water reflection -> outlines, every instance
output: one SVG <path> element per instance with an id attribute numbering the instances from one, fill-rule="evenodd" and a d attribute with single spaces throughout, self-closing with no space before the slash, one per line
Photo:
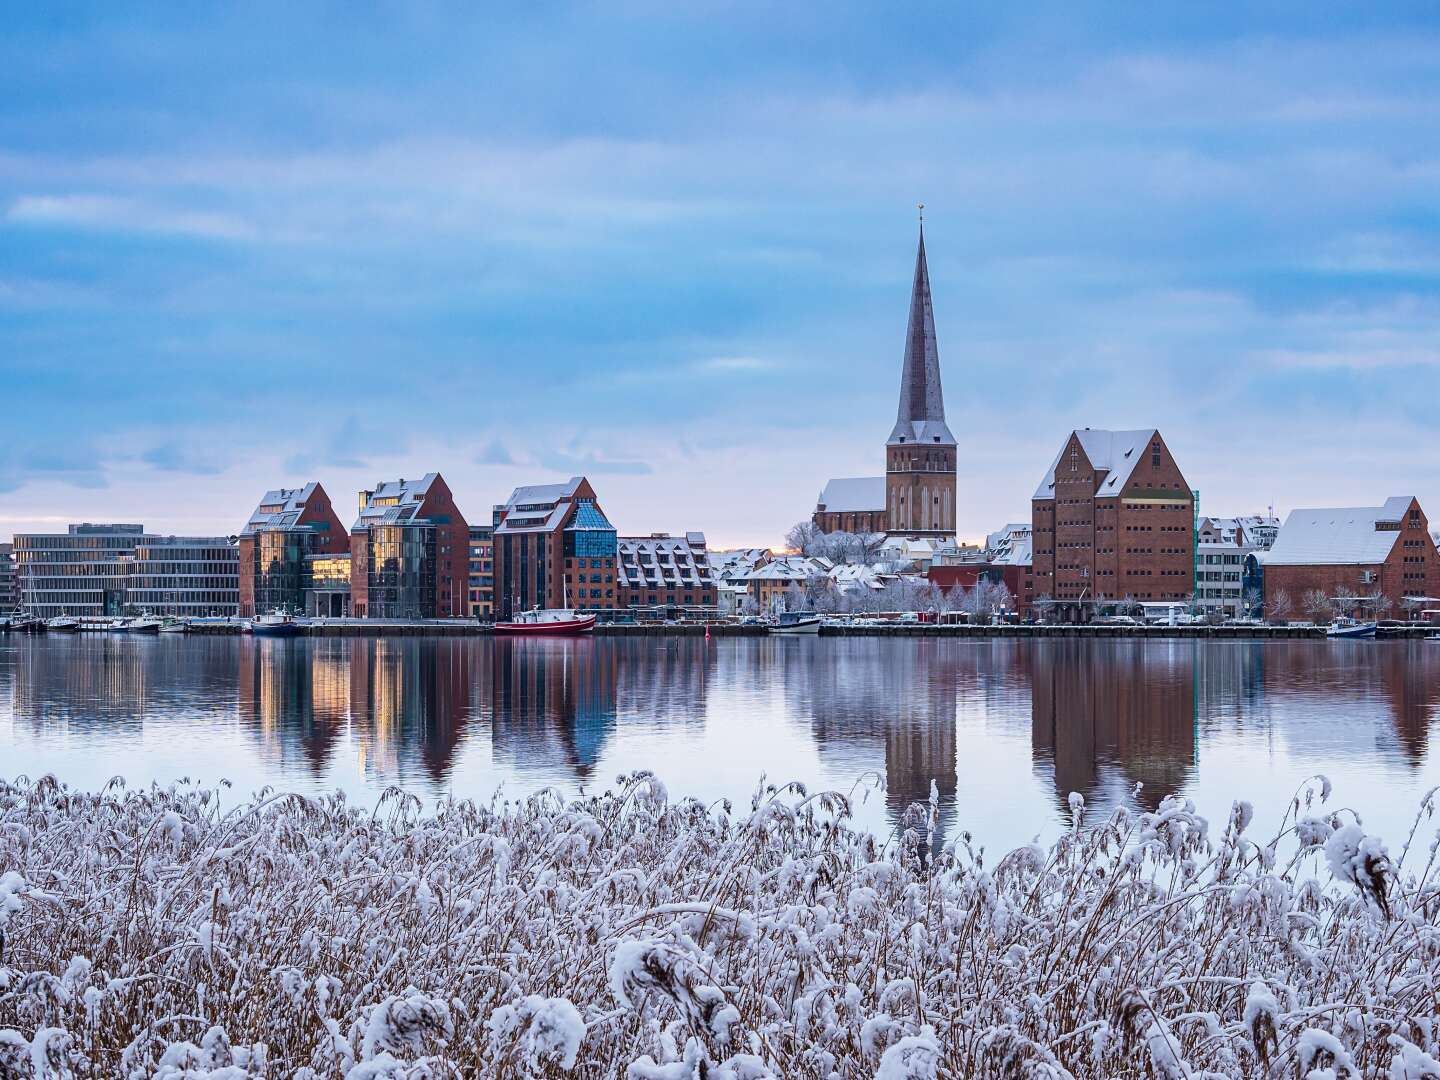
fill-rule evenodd
<path id="1" fill-rule="evenodd" d="M 578 640 L 139 638 L 93 635 L 28 638 L 0 638 L 0 745 L 10 773 L 54 770 L 93 783 L 113 761 L 164 779 L 219 770 L 282 786 L 409 786 L 427 796 L 446 790 L 485 798 L 502 783 L 511 791 L 608 784 L 619 770 L 643 766 L 684 772 L 695 795 L 744 797 L 758 775 L 844 785 L 869 770 L 885 779 L 881 826 L 892 827 L 937 785 L 945 834 L 999 814 L 1014 815 L 1028 837 L 1040 823 L 1064 821 L 1070 791 L 1103 808 L 1133 795 L 1146 807 L 1172 791 L 1219 790 L 1240 771 L 1352 768 L 1408 791 L 1439 780 L 1429 738 L 1440 713 L 1440 646 L 1431 643 L 1018 641 L 595 638 Z M 992 775 L 1014 778 L 992 784 L 982 805 L 978 791 Z"/>

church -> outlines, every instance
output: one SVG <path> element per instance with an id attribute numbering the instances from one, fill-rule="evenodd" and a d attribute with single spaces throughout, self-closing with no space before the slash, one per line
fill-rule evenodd
<path id="1" fill-rule="evenodd" d="M 885 446 L 885 476 L 831 479 L 820 495 L 812 520 L 824 532 L 882 533 L 901 538 L 951 539 L 955 536 L 957 445 L 945 419 L 938 353 L 922 221 L 913 283 L 903 361 L 897 419 Z"/>

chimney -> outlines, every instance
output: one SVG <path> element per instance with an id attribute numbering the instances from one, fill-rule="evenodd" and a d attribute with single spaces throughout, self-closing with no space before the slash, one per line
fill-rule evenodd
<path id="1" fill-rule="evenodd" d="M 359 510 L 363 512 L 374 492 L 370 490 L 360 490 L 358 494 Z"/>

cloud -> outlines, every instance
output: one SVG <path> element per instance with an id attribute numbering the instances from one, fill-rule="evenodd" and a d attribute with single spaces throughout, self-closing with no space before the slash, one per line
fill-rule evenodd
<path id="1" fill-rule="evenodd" d="M 158 445 L 142 453 L 141 458 L 145 463 L 160 471 L 186 473 L 196 475 L 218 475 L 224 471 L 224 466 L 219 464 L 206 452 L 196 452 L 195 448 L 183 446 L 177 441 L 172 440 Z"/>
<path id="2" fill-rule="evenodd" d="M 7 221 L 19 224 L 63 226 L 108 231 L 164 233 L 210 239 L 238 240 L 250 238 L 254 233 L 251 227 L 233 215 L 188 208 L 159 206 L 133 198 L 103 195 L 24 195 L 14 200 L 4 216 Z"/>
<path id="3" fill-rule="evenodd" d="M 517 463 L 509 450 L 500 439 L 496 438 L 487 445 L 475 459 L 477 464 L 497 466 L 513 466 Z"/>
<path id="4" fill-rule="evenodd" d="M 693 366 L 694 371 L 705 373 L 718 373 L 723 374 L 770 371 L 778 366 L 775 361 L 765 358 L 753 356 L 718 356 L 697 361 Z"/>
<path id="5" fill-rule="evenodd" d="M 643 461 L 600 458 L 592 451 L 581 455 L 560 452 L 540 456 L 540 463 L 544 468 L 573 475 L 598 474 L 637 475 L 649 475 L 654 471 L 651 465 Z"/>

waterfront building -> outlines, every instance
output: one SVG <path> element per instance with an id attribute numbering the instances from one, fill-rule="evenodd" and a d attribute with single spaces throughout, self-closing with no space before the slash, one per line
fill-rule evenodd
<path id="1" fill-rule="evenodd" d="M 350 553 L 350 538 L 322 486 L 314 481 L 299 487 L 267 490 L 239 534 L 239 615 L 247 618 L 276 611 L 296 613 L 312 609 L 306 598 L 310 557 L 318 555 L 336 556 Z"/>
<path id="2" fill-rule="evenodd" d="M 1072 431 L 1032 496 L 1034 600 L 1052 602 L 1057 618 L 1081 621 L 1101 607 L 1123 601 L 1186 601 L 1194 589 L 1194 495 L 1157 429 L 1115 431 L 1086 428 Z"/>
<path id="3" fill-rule="evenodd" d="M 238 551 L 229 538 L 157 536 L 146 533 L 142 524 L 72 524 L 64 534 L 18 534 L 13 538 L 21 606 L 44 619 L 64 614 L 80 617 L 120 616 L 147 612 L 155 615 L 185 617 L 236 614 L 239 605 Z"/>
<path id="4" fill-rule="evenodd" d="M 16 574 L 12 543 L 0 544 L 0 615 L 8 615 L 18 606 L 18 591 L 16 581 Z"/>
<path id="5" fill-rule="evenodd" d="M 467 614 L 470 540 L 469 527 L 443 478 L 433 471 L 416 480 L 396 479 L 359 492 L 359 514 L 350 531 L 351 573 L 351 610 L 354 617 L 388 619 L 464 618 Z"/>
<path id="6" fill-rule="evenodd" d="M 1255 614 L 1260 605 L 1261 596 L 1253 577 L 1259 561 L 1247 562 L 1247 555 L 1267 551 L 1273 543 L 1279 528 L 1279 520 L 1269 515 L 1247 515 L 1233 518 L 1201 517 L 1196 530 L 1197 545 L 1195 603 L 1200 612 L 1214 612 L 1227 617 Z M 1247 564 L 1252 570 L 1247 579 Z"/>
<path id="7" fill-rule="evenodd" d="M 352 591 L 351 554 L 347 551 L 341 553 L 326 552 L 305 556 L 302 583 L 304 602 L 303 609 L 308 617 L 343 618 L 352 615 Z"/>
<path id="8" fill-rule="evenodd" d="M 787 609 L 788 595 L 792 588 L 804 589 L 812 577 L 829 579 L 836 566 L 826 558 L 786 555 L 773 558 L 762 565 L 744 574 L 740 579 L 758 611 L 772 613 Z"/>
<path id="9" fill-rule="evenodd" d="M 991 585 L 1004 585 L 1014 599 L 1017 609 L 1024 610 L 1034 599 L 1032 547 L 1032 526 L 1028 523 L 1012 523 L 1004 526 L 1001 530 L 987 534 L 985 550 L 961 548 L 938 557 L 927 571 L 927 579 L 947 593 L 957 588 L 972 589 L 982 582 Z"/>
<path id="10" fill-rule="evenodd" d="M 688 532 L 675 538 L 666 533 L 656 533 L 646 537 L 619 537 L 617 586 L 620 606 L 632 610 L 647 610 L 671 616 L 681 610 L 697 613 L 714 613 L 718 606 L 718 583 L 709 560 L 704 533 Z"/>
<path id="11" fill-rule="evenodd" d="M 469 531 L 468 606 L 470 616 L 477 619 L 488 621 L 494 617 L 494 572 L 493 567 L 494 525 L 471 526 Z"/>
<path id="12" fill-rule="evenodd" d="M 495 618 L 510 618 L 532 608 L 568 608 L 600 612 L 615 610 L 618 605 L 617 569 L 618 540 L 616 531 L 601 508 L 594 490 L 587 479 L 578 475 L 563 483 L 517 487 L 506 503 L 496 507 L 493 546 Z"/>
<path id="13" fill-rule="evenodd" d="M 885 444 L 885 476 L 829 480 L 820 496 L 812 520 L 823 531 L 885 532 L 898 537 L 947 539 L 955 535 L 957 445 L 945 419 L 931 291 L 922 225 L 918 246 L 903 359 L 897 420 Z"/>
<path id="14" fill-rule="evenodd" d="M 1313 617 L 1318 613 L 1304 610 L 1307 595 L 1319 593 L 1340 608 L 1352 607 L 1356 614 L 1418 620 L 1424 608 L 1440 606 L 1429 599 L 1440 595 L 1440 558 L 1424 512 L 1415 496 L 1396 496 L 1375 507 L 1298 509 L 1290 513 L 1263 561 L 1264 583 L 1267 606 L 1282 592 L 1289 598 L 1295 615 Z"/>

